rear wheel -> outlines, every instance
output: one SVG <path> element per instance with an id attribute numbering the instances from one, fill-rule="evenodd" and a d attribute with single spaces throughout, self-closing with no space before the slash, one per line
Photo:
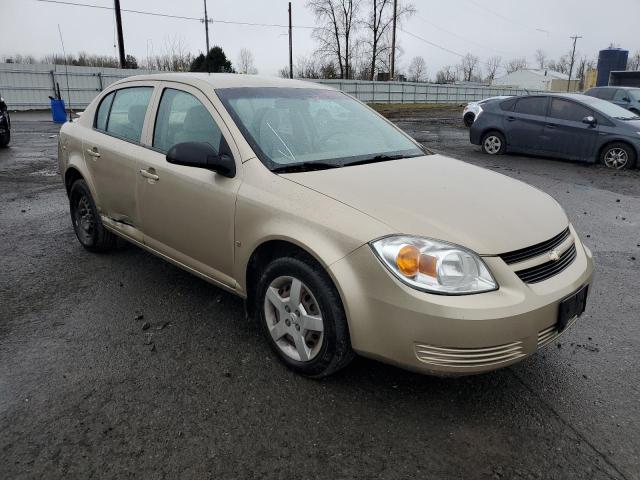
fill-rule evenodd
<path id="1" fill-rule="evenodd" d="M 87 184 L 84 180 L 77 180 L 72 186 L 69 194 L 70 202 L 70 211 L 74 230 L 79 241 L 85 249 L 94 252 L 104 252 L 114 248 L 116 241 L 116 236 L 105 228 L 101 221 Z"/>
<path id="2" fill-rule="evenodd" d="M 492 155 L 500 155 L 504 153 L 506 149 L 506 141 L 504 136 L 500 132 L 492 131 L 485 134 L 482 139 L 481 147 L 483 152 Z"/>
<path id="3" fill-rule="evenodd" d="M 602 151 L 600 161 L 608 168 L 620 170 L 627 169 L 631 169 L 635 167 L 636 159 L 636 154 L 632 147 L 624 143 L 617 142 L 607 145 Z"/>
<path id="4" fill-rule="evenodd" d="M 354 356 L 350 343 L 346 318 L 339 295 L 330 279 L 320 267 L 296 258 L 285 257 L 273 261 L 267 266 L 258 282 L 255 309 L 267 340 L 281 361 L 291 369 L 306 376 L 317 378 L 325 377 L 346 366 Z"/>

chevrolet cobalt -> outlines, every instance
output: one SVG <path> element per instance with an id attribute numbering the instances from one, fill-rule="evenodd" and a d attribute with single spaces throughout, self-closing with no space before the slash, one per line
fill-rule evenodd
<path id="1" fill-rule="evenodd" d="M 370 108 L 338 90 L 308 82 L 228 74 L 161 74 L 131 77 L 110 85 L 91 103 L 79 119 L 62 127 L 59 139 L 59 165 L 70 203 L 71 220 L 80 244 L 91 252 L 106 252 L 119 236 L 246 300 L 249 315 L 256 319 L 277 356 L 290 368 L 309 377 L 324 377 L 345 366 L 356 353 L 420 372 L 453 375 L 483 373 L 518 362 L 554 340 L 584 312 L 593 270 L 592 257 L 559 205 L 550 196 L 517 180 L 441 155 L 432 154 Z"/>

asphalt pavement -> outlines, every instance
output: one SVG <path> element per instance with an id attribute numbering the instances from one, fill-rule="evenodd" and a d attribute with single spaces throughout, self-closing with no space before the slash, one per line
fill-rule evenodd
<path id="1" fill-rule="evenodd" d="M 595 256 L 596 278 L 585 315 L 552 346 L 513 367 L 480 376 L 446 379 L 419 375 L 359 357 L 341 373 L 319 382 L 296 376 L 275 360 L 256 326 L 245 318 L 243 301 L 137 248 L 123 243 L 115 252 L 99 255 L 86 252 L 75 239 L 68 212 L 68 202 L 57 171 L 57 126 L 38 115 L 14 115 L 11 147 L 0 152 L 0 479 L 44 478 L 294 478 L 601 479 L 640 479 L 640 171 L 612 172 L 600 167 L 521 156 L 488 157 L 471 145 L 456 111 L 390 112 L 390 117 L 433 150 L 506 174 L 540 188 L 558 200 Z"/>

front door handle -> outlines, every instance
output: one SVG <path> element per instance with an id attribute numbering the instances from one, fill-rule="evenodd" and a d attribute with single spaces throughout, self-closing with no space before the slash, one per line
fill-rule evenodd
<path id="1" fill-rule="evenodd" d="M 96 146 L 91 148 L 89 148 L 86 150 L 87 154 L 95 158 L 99 158 L 100 156 L 100 154 Z"/>
<path id="2" fill-rule="evenodd" d="M 140 172 L 141 175 L 145 178 L 157 181 L 159 180 L 159 176 L 154 173 L 151 171 L 143 169 L 141 169 Z"/>
<path id="3" fill-rule="evenodd" d="M 554 129 L 558 126 L 555 124 L 546 124 L 546 127 L 550 129 Z"/>

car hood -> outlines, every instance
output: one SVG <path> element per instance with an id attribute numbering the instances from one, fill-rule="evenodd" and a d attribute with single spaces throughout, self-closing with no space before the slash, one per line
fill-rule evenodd
<path id="1" fill-rule="evenodd" d="M 288 179 L 352 207 L 387 225 L 397 233 L 424 236 L 459 244 L 484 255 L 495 255 L 526 247 L 550 239 L 568 226 L 568 220 L 563 210 L 553 198 L 539 190 L 512 178 L 441 155 L 431 155 L 356 166 L 281 175 Z"/>

